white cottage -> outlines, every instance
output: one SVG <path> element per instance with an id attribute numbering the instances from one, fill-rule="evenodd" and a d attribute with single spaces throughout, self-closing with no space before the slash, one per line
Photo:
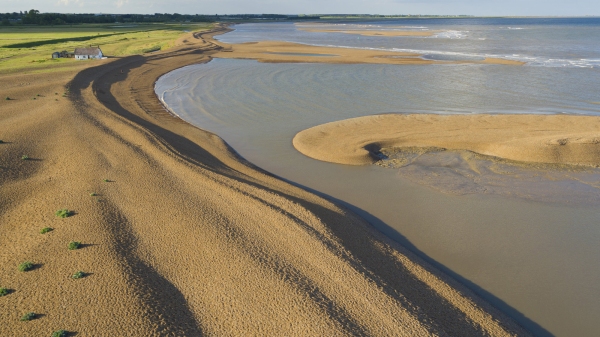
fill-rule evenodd
<path id="1" fill-rule="evenodd" d="M 88 48 L 76 48 L 74 52 L 75 58 L 75 59 L 79 60 L 88 59 L 100 59 L 103 57 L 103 53 L 99 47 L 90 47 Z"/>

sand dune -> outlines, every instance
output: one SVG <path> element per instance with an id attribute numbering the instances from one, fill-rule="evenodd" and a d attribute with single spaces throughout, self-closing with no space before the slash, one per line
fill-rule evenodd
<path id="1" fill-rule="evenodd" d="M 600 166 L 600 121 L 597 117 L 587 116 L 551 115 L 476 115 L 388 114 L 362 117 L 321 125 L 302 131 L 295 136 L 293 143 L 296 149 L 308 156 L 319 160 L 350 165 L 361 165 L 373 163 L 379 159 L 376 154 L 383 148 L 424 148 L 433 147 L 454 150 L 468 150 L 481 154 L 519 162 L 571 165 Z"/>
<path id="2" fill-rule="evenodd" d="M 0 90 L 14 99 L 0 103 L 0 173 L 0 287 L 10 288 L 12 293 L 0 298 L 0 334 L 12 336 L 46 336 L 61 328 L 81 336 L 202 336 L 327 336 L 350 335 L 396 336 L 450 335 L 454 336 L 527 335 L 520 327 L 459 284 L 375 232 L 362 218 L 324 199 L 274 178 L 240 158 L 217 136 L 194 127 L 166 113 L 153 91 L 154 81 L 164 73 L 184 65 L 207 61 L 218 49 L 209 36 L 226 31 L 221 28 L 211 34 L 187 36 L 175 49 L 150 55 L 83 63 L 76 69 L 52 73 L 33 73 L 1 76 Z M 17 265 L 27 259 L 37 266 L 30 272 L 17 272 Z M 54 217 L 55 210 L 68 207 L 76 213 L 65 219 Z M 20 316 L 29 311 L 37 312 L 37 320 L 20 322 Z M 69 241 L 82 241 L 83 248 L 72 252 L 66 248 Z M 75 280 L 70 277 L 77 269 L 88 273 L 84 279 Z M 49 225 L 55 230 L 42 236 L 38 230 Z M 20 159 L 26 153 L 32 160 Z"/>

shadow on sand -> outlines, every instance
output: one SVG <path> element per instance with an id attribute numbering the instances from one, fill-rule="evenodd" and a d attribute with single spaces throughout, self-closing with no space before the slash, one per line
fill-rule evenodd
<path id="1" fill-rule="evenodd" d="M 101 66 L 84 70 L 71 82 L 72 98 L 86 106 L 80 91 L 91 85 L 94 92 L 104 94 L 98 95 L 98 100 L 109 109 L 160 138 L 170 145 L 183 160 L 234 180 L 272 192 L 302 205 L 323 220 L 352 256 L 347 259 L 352 265 L 379 284 L 385 292 L 402 303 L 408 302 L 415 305 L 409 309 L 426 325 L 453 336 L 477 336 L 485 334 L 473 326 L 463 312 L 448 304 L 446 299 L 422 282 L 416 279 L 395 260 L 384 254 L 376 247 L 372 237 L 366 236 L 364 230 L 355 226 L 346 226 L 348 219 L 344 214 L 340 214 L 313 203 L 264 186 L 228 166 L 199 145 L 188 139 L 147 120 L 124 108 L 110 90 L 111 85 L 123 79 L 128 72 L 149 62 L 149 58 L 141 56 L 132 56 Z M 183 295 L 176 287 L 127 249 L 119 252 L 130 267 L 131 276 L 157 303 L 146 303 L 157 311 L 152 315 L 164 315 L 167 325 L 182 327 L 179 333 L 200 335 L 201 330 L 187 304 Z M 288 181 L 287 182 L 325 198 L 345 207 L 365 219 L 374 227 L 389 238 L 408 249 L 441 271 L 457 280 L 537 336 L 552 336 L 552 334 L 536 323 L 489 292 L 454 272 L 417 249 L 410 241 L 376 217 L 357 207 L 301 185 Z M 118 221 L 125 232 L 114 232 L 115 238 L 120 238 L 124 248 L 133 243 L 135 239 L 123 223 L 128 221 L 117 214 Z M 250 166 L 268 175 L 273 175 L 246 162 Z M 431 322 L 431 317 L 438 317 L 440 322 Z M 201 54 L 201 51 L 190 51 L 190 54 Z M 94 123 L 94 116 L 86 115 L 91 119 Z M 123 68 L 125 73 L 116 73 Z M 153 56 L 154 61 L 160 56 Z"/>

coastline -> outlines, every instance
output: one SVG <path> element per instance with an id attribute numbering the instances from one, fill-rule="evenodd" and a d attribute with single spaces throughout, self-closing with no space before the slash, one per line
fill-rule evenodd
<path id="1" fill-rule="evenodd" d="M 14 103 L 34 107 L 28 114 L 17 115 L 14 107 L 0 109 L 3 123 L 13 128 L 5 134 L 2 188 L 2 223 L 9 224 L 0 244 L 8 249 L 1 256 L 0 281 L 15 289 L 5 299 L 11 320 L 0 329 L 28 334 L 47 334 L 46 327 L 61 324 L 70 331 L 88 335 L 100 335 L 117 325 L 123 334 L 151 335 L 254 334 L 317 335 L 359 334 L 380 335 L 450 334 L 459 335 L 528 335 L 519 326 L 462 286 L 371 228 L 365 220 L 322 198 L 283 182 L 243 160 L 218 136 L 196 128 L 167 112 L 153 91 L 155 79 L 176 68 L 208 60 L 217 49 L 206 33 L 175 49 L 146 56 L 129 57 L 79 71 L 69 83 L 69 99 L 50 109 L 24 98 Z M 91 275 L 75 284 L 72 279 L 52 277 L 85 265 Z M 13 317 L 33 306 L 46 316 L 25 325 Z M 23 275 L 11 272 L 21 259 L 32 259 L 40 267 Z M 40 86 L 49 92 L 72 74 L 67 73 L 58 78 L 42 77 Z M 62 220 L 51 217 L 56 208 L 68 206 L 77 212 L 71 219 Z M 80 251 L 67 253 L 62 244 L 76 238 L 89 245 Z M 53 224 L 55 231 L 44 238 L 30 234 L 43 224 Z M 16 157 L 23 151 L 40 161 L 22 162 Z M 87 199 L 91 190 L 100 193 L 100 200 Z M 64 302 L 73 304 L 59 312 L 53 308 Z"/>

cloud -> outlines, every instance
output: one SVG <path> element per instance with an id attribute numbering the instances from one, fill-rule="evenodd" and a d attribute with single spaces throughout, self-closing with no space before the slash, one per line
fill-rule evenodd
<path id="1" fill-rule="evenodd" d="M 117 0 L 115 3 L 117 8 L 120 8 L 129 3 L 129 0 Z"/>
<path id="2" fill-rule="evenodd" d="M 79 0 L 59 0 L 57 3 L 58 6 L 62 5 L 66 6 L 73 5 L 79 5 L 80 7 L 83 6 L 83 1 Z"/>

